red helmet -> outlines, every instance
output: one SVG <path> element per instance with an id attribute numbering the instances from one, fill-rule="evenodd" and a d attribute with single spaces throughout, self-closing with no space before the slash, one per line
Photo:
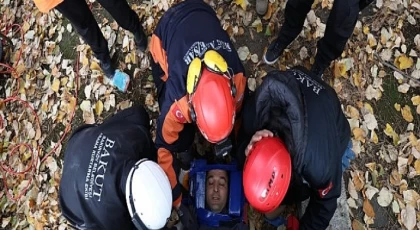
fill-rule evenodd
<path id="1" fill-rule="evenodd" d="M 234 98 L 232 95 L 230 80 L 224 76 L 210 71 L 206 68 L 203 68 L 201 76 L 197 84 L 195 91 L 191 96 L 192 112 L 192 117 L 195 121 L 202 135 L 211 143 L 216 143 L 226 138 L 232 132 L 235 116 L 235 103 Z"/>
<path id="2" fill-rule="evenodd" d="M 280 205 L 286 194 L 290 183 L 292 170 L 290 154 L 282 141 L 276 137 L 266 137 L 254 144 L 253 148 L 248 156 L 244 166 L 243 177 L 244 193 L 251 206 L 262 213 L 268 213 L 273 211 Z"/>

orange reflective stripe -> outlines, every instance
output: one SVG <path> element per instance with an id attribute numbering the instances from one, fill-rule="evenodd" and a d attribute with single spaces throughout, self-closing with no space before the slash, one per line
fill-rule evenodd
<path id="1" fill-rule="evenodd" d="M 166 149 L 162 148 L 159 148 L 158 151 L 158 163 L 160 166 L 165 172 L 169 179 L 172 189 L 176 186 L 177 182 L 176 174 L 173 168 L 173 164 L 172 166 L 173 161 L 173 157 L 171 152 Z"/>
<path id="2" fill-rule="evenodd" d="M 64 1 L 62 0 L 34 0 L 34 2 L 36 6 L 39 10 L 40 12 L 45 13 L 49 13 L 47 12 L 54 8 L 62 2 Z"/>
<path id="3" fill-rule="evenodd" d="M 162 134 L 164 141 L 168 144 L 173 144 L 179 138 L 179 134 L 183 129 L 185 123 L 191 123 L 191 119 L 190 115 L 188 111 L 188 103 L 186 97 L 188 96 L 185 96 L 178 101 L 175 101 L 171 106 L 168 113 L 166 114 L 162 128 Z"/>
<path id="4" fill-rule="evenodd" d="M 153 33 L 152 38 L 150 44 L 150 51 L 154 61 L 159 64 L 162 69 L 165 73 L 165 74 L 162 78 L 162 79 L 165 83 L 168 77 L 168 67 L 166 51 L 163 49 L 162 42 L 158 36 L 154 34 Z"/>
<path id="5" fill-rule="evenodd" d="M 247 78 L 245 77 L 244 76 L 242 72 L 241 72 L 234 75 L 233 80 L 235 84 L 237 92 L 236 95 L 235 99 L 236 105 L 236 112 L 238 112 L 241 110 L 243 102 L 245 88 L 247 84 Z"/>
<path id="6" fill-rule="evenodd" d="M 173 207 L 178 207 L 180 204 L 182 200 L 182 193 L 173 203 Z"/>

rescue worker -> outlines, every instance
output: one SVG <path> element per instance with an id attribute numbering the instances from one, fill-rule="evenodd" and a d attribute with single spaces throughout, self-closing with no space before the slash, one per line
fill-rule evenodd
<path id="1" fill-rule="evenodd" d="M 64 164 L 59 191 L 59 200 L 62 214 L 75 229 L 136 229 L 161 229 L 166 223 L 171 214 L 172 202 L 171 188 L 168 178 L 156 162 L 156 151 L 150 133 L 149 116 L 143 107 L 131 107 L 116 114 L 99 125 L 85 125 L 77 129 L 72 135 L 67 144 L 64 156 Z"/>
<path id="2" fill-rule="evenodd" d="M 326 229 L 337 207 L 337 199 L 340 195 L 342 174 L 345 168 L 349 166 L 349 160 L 354 158 L 350 143 L 350 129 L 349 124 L 341 109 L 340 102 L 333 88 L 324 82 L 317 76 L 303 68 L 298 67 L 287 71 L 275 71 L 269 72 L 255 92 L 255 97 L 244 103 L 242 133 L 245 137 L 241 141 L 241 148 L 247 157 L 243 170 L 243 181 L 245 195 L 251 206 L 265 214 L 267 221 L 273 225 L 278 226 L 281 219 L 279 216 L 282 208 L 281 204 L 292 204 L 303 201 L 310 197 L 310 202 L 300 222 L 300 229 Z"/>
<path id="3" fill-rule="evenodd" d="M 230 135 L 233 128 L 233 124 L 240 111 L 246 85 L 246 79 L 244 75 L 244 68 L 234 47 L 227 34 L 222 28 L 214 10 L 202 0 L 187 0 L 170 8 L 161 18 L 152 36 L 150 44 L 150 51 L 153 58 L 152 65 L 152 73 L 158 92 L 158 97 L 160 112 L 157 122 L 156 138 L 155 143 L 158 150 L 158 162 L 165 171 L 171 183 L 174 207 L 179 207 L 182 198 L 181 186 L 177 179 L 177 175 L 182 175 L 190 168 L 191 154 L 189 150 L 193 143 L 196 127 L 207 141 L 214 144 L 215 154 L 221 157 L 225 156 L 231 149 Z M 181 160 L 181 165 L 176 165 L 173 154 Z"/>
<path id="4" fill-rule="evenodd" d="M 52 9 L 56 9 L 65 17 L 69 20 L 75 29 L 83 39 L 91 48 L 96 58 L 100 61 L 100 65 L 105 75 L 110 81 L 113 86 L 117 87 L 120 91 L 125 92 L 129 84 L 130 79 L 127 74 L 115 68 L 112 64 L 107 42 L 104 37 L 90 9 L 85 0 L 34 0 L 37 7 L 41 12 L 46 13 Z M 139 51 L 144 52 L 147 47 L 147 37 L 144 32 L 137 14 L 131 9 L 126 0 L 97 0 L 112 16 L 121 27 L 133 33 L 136 46 Z"/>
<path id="5" fill-rule="evenodd" d="M 325 70 L 330 64 L 330 63 L 341 55 L 349 38 L 352 34 L 358 18 L 359 12 L 374 0 L 335 0 L 326 25 L 325 36 L 318 41 L 317 53 L 311 71 L 316 75 L 322 76 Z M 270 65 L 275 64 L 284 51 L 289 45 L 299 34 L 303 27 L 305 19 L 310 10 L 314 0 L 288 0 L 285 10 L 285 20 L 277 38 L 269 45 L 263 57 L 264 62 Z M 257 0 L 256 10 L 264 12 L 267 10 L 268 0 Z"/>

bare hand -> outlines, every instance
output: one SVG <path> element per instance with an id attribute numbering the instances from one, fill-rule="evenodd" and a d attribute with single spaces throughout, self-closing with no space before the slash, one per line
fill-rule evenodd
<path id="1" fill-rule="evenodd" d="M 259 141 L 264 137 L 273 137 L 273 133 L 270 131 L 265 129 L 263 130 L 257 131 L 253 136 L 250 142 L 245 150 L 245 156 L 248 156 L 253 147 L 254 144 Z"/>

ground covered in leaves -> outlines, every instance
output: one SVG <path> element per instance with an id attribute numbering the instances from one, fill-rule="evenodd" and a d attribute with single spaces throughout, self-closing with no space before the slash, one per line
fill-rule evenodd
<path id="1" fill-rule="evenodd" d="M 82 124 L 100 122 L 117 111 L 138 104 L 145 104 L 154 119 L 159 112 L 150 70 L 150 56 L 136 52 L 132 35 L 118 26 L 112 18 L 95 2 L 89 4 L 109 44 L 113 60 L 122 69 L 132 76 L 132 83 L 128 93 L 121 94 L 108 85 L 89 47 L 83 43 L 65 18 L 56 11 L 45 14 L 39 13 L 31 0 L 1 0 L 0 31 L 12 41 L 13 45 L 7 53 L 10 58 L 8 65 L 0 64 L 0 167 L 2 182 L 0 186 L 0 229 L 66 229 L 67 225 L 60 213 L 58 202 L 58 187 L 61 176 L 63 147 L 71 131 Z M 377 0 L 374 4 L 362 12 L 354 32 L 341 57 L 329 67 L 324 77 L 334 88 L 339 96 L 352 130 L 353 149 L 358 156 L 345 175 L 353 229 L 420 229 L 420 89 L 420 2 L 413 0 Z M 285 0 L 275 1 L 271 0 L 267 14 L 261 18 L 255 14 L 255 2 L 244 0 L 209 2 L 215 9 L 223 27 L 230 35 L 247 70 L 249 87 L 253 91 L 268 71 L 274 68 L 283 70 L 298 65 L 309 67 L 313 63 L 316 50 L 316 40 L 323 36 L 326 20 L 333 1 L 325 0 L 316 0 L 299 37 L 282 56 L 277 65 L 273 67 L 262 65 L 260 60 L 266 46 L 274 39 L 283 20 Z M 131 2 L 131 6 L 143 20 L 143 25 L 148 34 L 152 33 L 161 15 L 175 2 L 170 0 Z M 263 223 L 257 219 L 251 226 L 260 229 Z"/>

